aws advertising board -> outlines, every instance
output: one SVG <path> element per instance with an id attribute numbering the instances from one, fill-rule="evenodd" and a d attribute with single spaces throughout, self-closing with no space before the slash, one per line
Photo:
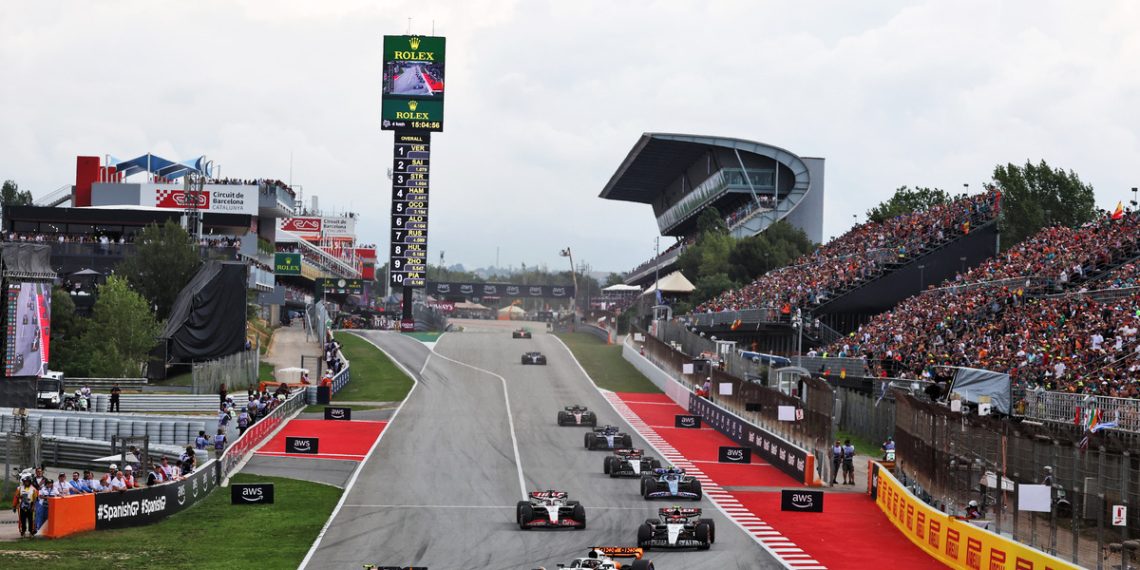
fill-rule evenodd
<path id="1" fill-rule="evenodd" d="M 443 114 L 445 87 L 445 38 L 430 36 L 384 36 L 383 43 L 384 60 L 382 98 L 382 129 L 439 132 L 443 130 Z"/>

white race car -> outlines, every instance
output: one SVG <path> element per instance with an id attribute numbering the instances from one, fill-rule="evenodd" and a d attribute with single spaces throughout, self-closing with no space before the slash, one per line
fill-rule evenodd
<path id="1" fill-rule="evenodd" d="M 528 500 L 517 502 L 516 514 L 517 522 L 521 529 L 526 530 L 533 528 L 563 528 L 586 529 L 586 518 L 584 507 L 577 501 L 568 500 L 568 493 L 561 491 L 547 490 L 529 493 Z"/>
<path id="2" fill-rule="evenodd" d="M 642 559 L 643 553 L 642 548 L 624 547 L 592 547 L 586 556 L 575 560 L 569 564 L 557 564 L 558 568 L 609 570 L 627 569 L 632 570 L 656 570 L 652 561 Z M 631 564 L 627 565 L 616 562 L 614 558 L 636 558 Z"/>
<path id="3" fill-rule="evenodd" d="M 614 455 L 606 457 L 604 461 L 603 472 L 613 478 L 624 477 L 640 478 L 643 473 L 651 473 L 654 469 L 662 467 L 660 461 L 650 456 L 645 455 L 643 449 L 615 449 Z"/>
<path id="4" fill-rule="evenodd" d="M 647 519 L 638 529 L 638 546 L 646 550 L 653 548 L 695 548 L 699 550 L 707 550 L 715 541 L 715 520 L 700 517 L 703 511 L 699 508 L 684 508 L 674 506 L 659 509 L 658 519 Z"/>

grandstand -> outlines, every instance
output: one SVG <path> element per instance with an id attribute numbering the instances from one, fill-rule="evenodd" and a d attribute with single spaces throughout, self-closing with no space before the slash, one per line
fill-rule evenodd
<path id="1" fill-rule="evenodd" d="M 697 233 L 696 219 L 706 208 L 717 208 L 733 236 L 741 238 L 758 234 L 777 221 L 784 220 L 801 229 L 815 242 L 821 242 L 824 189 L 824 159 L 800 157 L 784 149 L 763 143 L 724 137 L 658 133 L 644 133 L 637 142 L 601 192 L 600 198 L 644 203 L 652 206 L 661 235 L 676 238 L 676 243 L 626 275 L 627 285 L 648 285 L 657 272 L 664 274 L 671 270 L 685 245 L 694 241 Z"/>

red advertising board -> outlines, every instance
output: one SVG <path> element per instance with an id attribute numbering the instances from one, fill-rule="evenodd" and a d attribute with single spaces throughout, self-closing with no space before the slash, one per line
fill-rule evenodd
<path id="1" fill-rule="evenodd" d="M 155 206 L 160 208 L 183 209 L 187 208 L 191 206 L 191 193 L 184 190 L 176 189 L 157 189 L 155 195 Z M 210 191 L 199 191 L 197 195 L 198 208 L 202 210 L 209 210 L 210 206 Z"/>
<path id="2" fill-rule="evenodd" d="M 281 223 L 281 230 L 298 234 L 320 234 L 322 229 L 322 220 L 318 217 L 295 217 L 283 219 Z"/>

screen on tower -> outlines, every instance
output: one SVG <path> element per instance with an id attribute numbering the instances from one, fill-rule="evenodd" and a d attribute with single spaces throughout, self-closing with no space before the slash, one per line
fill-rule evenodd
<path id="1" fill-rule="evenodd" d="M 46 371 L 49 358 L 51 283 L 19 282 L 10 282 L 7 289 L 6 321 L 5 376 L 42 376 Z"/>
<path id="2" fill-rule="evenodd" d="M 443 131 L 443 102 L 445 90 L 445 38 L 428 36 L 384 36 L 383 47 L 384 61 L 382 95 L 382 129 L 387 130 Z"/>

